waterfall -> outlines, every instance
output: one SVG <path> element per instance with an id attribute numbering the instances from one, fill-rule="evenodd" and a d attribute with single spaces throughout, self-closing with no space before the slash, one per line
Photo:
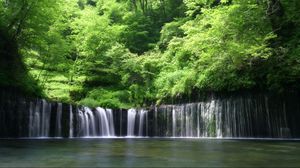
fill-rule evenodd
<path id="1" fill-rule="evenodd" d="M 72 138 L 74 133 L 73 118 L 73 109 L 71 104 L 69 107 L 70 112 L 70 116 L 69 120 L 70 120 L 69 125 L 70 129 L 69 127 L 69 137 L 71 137 Z"/>
<path id="2" fill-rule="evenodd" d="M 172 121 L 172 137 L 206 137 L 215 136 L 216 131 L 219 137 L 221 133 L 220 130 L 221 124 L 220 126 L 221 121 L 219 112 L 216 106 L 216 102 L 213 100 L 209 102 L 192 103 L 180 105 L 175 105 L 163 106 L 159 107 L 159 115 L 163 115 L 163 113 L 171 113 Z M 163 135 L 168 135 L 169 129 L 167 124 L 167 128 L 161 127 L 157 128 L 161 131 L 164 132 Z M 163 116 L 157 116 L 159 118 L 163 118 Z M 218 117 L 214 116 L 218 113 Z M 168 114 L 164 114 L 165 115 L 169 116 Z M 168 118 L 164 120 L 168 120 Z"/>
<path id="3" fill-rule="evenodd" d="M 296 102 L 300 102 L 300 94 L 297 93 L 289 97 L 264 94 L 252 94 L 213 96 L 206 98 L 199 102 L 182 104 L 156 106 L 148 110 L 142 109 L 116 110 L 106 109 L 99 107 L 94 109 L 86 107 L 77 107 L 60 103 L 50 102 L 41 99 L 31 100 L 21 99 L 15 102 L 4 96 L 0 107 L 0 137 L 88 137 L 97 137 L 129 136 L 170 137 L 215 137 L 220 138 L 241 137 L 262 138 L 260 137 L 278 138 L 300 137 L 300 129 L 299 125 L 300 117 L 300 105 Z"/>
<path id="4" fill-rule="evenodd" d="M 35 102 L 37 103 L 31 102 L 30 103 L 30 115 L 29 119 L 30 117 L 29 128 L 29 137 L 36 137 L 40 136 L 39 132 L 40 124 L 40 101 Z"/>
<path id="5" fill-rule="evenodd" d="M 127 125 L 127 136 L 134 136 L 134 130 L 135 126 L 136 114 L 137 113 L 135 109 L 129 109 L 128 112 L 128 116 L 127 120 L 128 118 Z"/>
<path id="6" fill-rule="evenodd" d="M 98 107 L 97 109 L 96 107 L 97 117 L 99 121 L 99 128 L 101 136 L 110 136 L 109 133 L 110 133 L 109 124 L 105 109 Z"/>
<path id="7" fill-rule="evenodd" d="M 232 99 L 210 99 L 210 100 L 197 103 L 191 103 L 179 105 L 167 105 L 158 107 L 155 113 L 155 122 L 160 123 L 155 125 L 154 130 L 159 136 L 168 136 L 170 131 L 168 124 L 160 124 L 163 123 L 169 123 L 169 113 L 171 113 L 172 121 L 172 137 L 219 137 L 217 138 L 225 137 L 261 137 L 264 135 L 267 137 L 287 137 L 291 136 L 289 127 L 288 125 L 286 107 L 285 103 L 281 104 L 270 104 L 267 97 L 258 97 L 261 99 L 244 99 L 240 98 Z"/>
<path id="8" fill-rule="evenodd" d="M 28 125 L 29 131 L 29 137 L 33 137 L 34 131 L 34 123 L 33 125 L 34 121 L 34 107 L 33 102 L 30 102 L 29 113 L 29 127 Z"/>
<path id="9" fill-rule="evenodd" d="M 29 120 L 28 124 L 29 132 L 28 136 L 31 137 L 47 137 L 49 136 L 50 128 L 50 120 L 51 108 L 51 104 L 50 104 L 44 100 L 38 100 L 35 102 L 30 102 L 29 113 Z M 42 109 L 41 107 L 42 104 Z"/>
<path id="10" fill-rule="evenodd" d="M 222 138 L 222 107 L 219 101 L 215 103 L 217 104 L 216 107 L 215 116 L 216 126 L 215 124 L 216 128 L 216 137 L 218 138 Z"/>
<path id="11" fill-rule="evenodd" d="M 86 136 L 87 132 L 86 131 L 86 126 L 85 117 L 83 111 L 82 112 L 79 108 L 78 111 L 78 119 L 77 117 L 78 122 L 77 126 L 79 127 L 77 127 L 78 131 L 78 136 Z"/>
<path id="12" fill-rule="evenodd" d="M 98 126 L 99 128 L 99 134 L 97 135 L 104 136 L 115 136 L 114 126 L 113 119 L 112 111 L 109 109 L 106 110 L 102 108 L 98 107 L 96 108 L 96 112 L 99 124 Z"/>
<path id="13" fill-rule="evenodd" d="M 109 126 L 109 136 L 115 136 L 115 131 L 114 124 L 115 126 L 114 122 L 113 113 L 111 109 L 106 109 L 106 113 L 105 114 L 107 115 Z"/>
<path id="14" fill-rule="evenodd" d="M 104 136 L 108 137 L 115 136 L 114 121 L 112 111 L 111 109 L 106 109 L 106 110 L 100 107 L 98 107 L 94 110 L 91 109 L 87 107 L 84 107 L 83 110 L 78 110 L 78 136 L 87 136 L 91 137 L 100 136 Z"/>
<path id="15" fill-rule="evenodd" d="M 135 130 L 139 131 L 137 133 L 138 136 L 147 136 L 148 123 L 148 119 L 147 115 L 148 111 L 144 109 L 137 110 L 135 109 L 130 109 L 128 110 L 127 121 L 127 136 L 135 136 Z"/>
<path id="16" fill-rule="evenodd" d="M 62 135 L 61 133 L 62 129 L 61 131 L 62 127 L 61 124 L 62 120 L 61 122 L 62 118 L 62 103 L 58 103 L 57 109 L 56 120 L 56 127 L 55 136 L 57 137 L 61 137 Z"/>
<path id="17" fill-rule="evenodd" d="M 85 132 L 84 136 L 90 136 L 90 125 L 89 127 L 90 124 L 88 115 L 86 111 L 84 110 L 83 114 L 84 120 L 84 131 L 85 129 L 84 134 Z"/>
<path id="18" fill-rule="evenodd" d="M 171 137 L 216 137 L 220 138 L 225 137 L 292 137 L 291 130 L 287 114 L 287 107 L 286 103 L 278 104 L 271 104 L 267 97 L 260 97 L 255 99 L 251 98 L 244 99 L 240 98 L 230 99 L 211 99 L 196 103 L 191 103 L 175 105 L 164 105 L 156 107 L 155 110 L 149 111 L 142 109 L 129 109 L 127 112 L 127 119 L 114 118 L 118 116 L 121 117 L 124 115 L 119 115 L 120 111 L 114 112 L 110 109 L 105 109 L 99 107 L 93 110 L 87 107 L 83 107 L 76 110 L 70 105 L 69 108 L 69 117 L 68 121 L 69 129 L 69 137 L 77 136 L 78 137 L 88 137 L 103 136 L 107 137 L 120 136 L 120 130 L 125 127 L 127 130 L 127 136 L 148 136 L 148 131 L 150 131 L 150 136 Z M 51 104 L 43 100 L 29 103 L 28 122 L 29 137 L 49 137 L 50 128 Z M 58 102 L 55 117 L 55 131 L 54 136 L 58 137 L 62 137 L 62 104 Z"/>
<path id="19" fill-rule="evenodd" d="M 175 137 L 176 137 L 176 113 L 175 109 L 172 109 L 172 136 Z"/>
<path id="20" fill-rule="evenodd" d="M 86 136 L 96 136 L 96 132 L 95 117 L 92 110 L 90 108 L 86 107 L 84 108 L 85 110 L 85 117 L 87 134 Z"/>
<path id="21" fill-rule="evenodd" d="M 145 124 L 147 111 L 143 109 L 139 111 L 139 115 L 140 113 L 139 118 L 139 132 L 138 136 L 143 136 L 144 125 L 146 124 L 147 126 L 147 121 Z"/>

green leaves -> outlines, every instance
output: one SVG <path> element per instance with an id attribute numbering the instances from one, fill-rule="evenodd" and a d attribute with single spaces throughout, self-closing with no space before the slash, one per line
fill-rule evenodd
<path id="1" fill-rule="evenodd" d="M 47 97 L 56 100 L 70 102 L 75 102 L 92 106 L 116 107 L 142 106 L 168 98 L 192 94 L 195 90 L 210 91 L 236 90 L 256 87 L 280 89 L 285 86 L 300 81 L 299 37 L 299 1 L 280 0 L 278 4 L 282 7 L 283 12 L 279 15 L 269 14 L 271 1 L 243 0 L 145 0 L 138 1 L 120 0 L 23 0 L 0 0 L 0 33 L 5 32 L 8 39 L 14 39 L 31 75 L 36 79 Z M 6 75 L 0 72 L 0 78 L 5 79 Z"/>
<path id="2" fill-rule="evenodd" d="M 269 46 L 269 41 L 277 37 L 272 32 L 270 22 L 264 17 L 264 12 L 263 8 L 252 4 L 246 5 L 241 5 L 238 4 L 229 6 L 222 6 L 215 8 L 202 9 L 203 13 L 192 20 L 188 21 L 182 26 L 185 36 L 179 38 L 174 36 L 172 40 L 170 40 L 167 51 L 164 55 L 170 63 L 168 64 L 168 68 L 163 68 L 156 80 L 156 86 L 159 91 L 160 96 L 164 97 L 169 95 L 174 96 L 178 94 L 185 94 L 190 93 L 195 88 L 203 90 L 212 90 L 216 91 L 223 90 L 233 90 L 252 87 L 256 82 L 253 77 L 247 72 L 252 68 L 251 63 L 253 59 L 268 59 L 271 55 L 272 50 Z M 189 1 L 190 5 L 196 4 L 195 0 L 194 2 Z M 203 2 L 197 1 L 197 3 L 205 3 Z"/>

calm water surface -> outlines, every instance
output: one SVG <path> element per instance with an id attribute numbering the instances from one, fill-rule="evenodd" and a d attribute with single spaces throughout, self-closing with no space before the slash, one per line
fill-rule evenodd
<path id="1" fill-rule="evenodd" d="M 300 141 L 281 141 L 259 140 L 230 140 L 208 139 L 38 139 L 34 140 L 24 139 L 18 140 L 0 140 L 0 166 L 3 167 L 188 167 L 218 167 L 225 166 L 230 167 L 234 166 L 239 167 L 300 167 Z"/>

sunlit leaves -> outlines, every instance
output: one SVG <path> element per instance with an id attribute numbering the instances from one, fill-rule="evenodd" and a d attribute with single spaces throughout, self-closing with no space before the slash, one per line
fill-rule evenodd
<path id="1" fill-rule="evenodd" d="M 217 8 L 210 8 L 202 9 L 203 13 L 194 19 L 187 22 L 181 27 L 184 30 L 185 36 L 180 38 L 173 38 L 169 43 L 168 48 L 164 56 L 169 60 L 168 68 L 163 68 L 156 81 L 156 87 L 158 88 L 160 96 L 183 94 L 189 93 L 194 88 L 209 90 L 233 90 L 241 88 L 247 88 L 253 86 L 255 83 L 253 76 L 247 76 L 246 71 L 251 68 L 253 59 L 267 59 L 272 53 L 268 42 L 276 37 L 272 32 L 270 24 L 264 16 L 264 10 L 260 7 L 252 4 L 246 5 L 241 5 L 221 6 Z M 191 5 L 205 2 L 199 1 L 185 1 Z"/>

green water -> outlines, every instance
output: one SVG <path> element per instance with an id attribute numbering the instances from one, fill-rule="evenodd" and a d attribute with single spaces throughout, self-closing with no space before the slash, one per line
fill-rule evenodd
<path id="1" fill-rule="evenodd" d="M 300 141 L 280 141 L 258 140 L 229 140 L 207 139 L 68 139 L 46 139 L 26 140 L 0 140 L 0 166 L 3 167 L 112 167 L 192 167 L 214 167 L 225 166 L 230 167 L 234 166 L 239 167 L 252 167 L 256 166 L 263 167 L 300 167 Z"/>

